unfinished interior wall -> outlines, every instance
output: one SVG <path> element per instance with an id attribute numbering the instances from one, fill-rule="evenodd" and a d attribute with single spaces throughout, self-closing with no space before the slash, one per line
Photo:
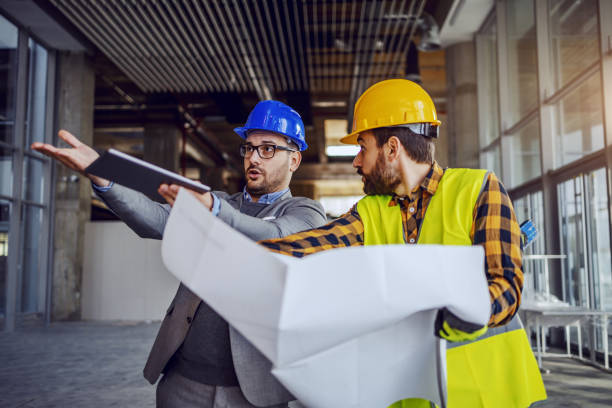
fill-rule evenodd
<path id="1" fill-rule="evenodd" d="M 81 288 L 83 257 L 84 225 L 90 219 L 91 191 L 89 179 L 61 165 L 56 163 L 55 181 L 56 185 L 54 224 L 54 256 L 52 284 L 52 320 L 81 319 Z M 83 53 L 61 52 L 58 56 L 58 90 L 57 121 L 58 129 L 66 129 L 75 135 L 84 143 L 91 145 L 93 141 L 94 74 L 90 58 Z"/>
<path id="2" fill-rule="evenodd" d="M 447 99 L 447 114 L 446 127 L 448 143 L 448 166 L 454 167 L 479 168 L 479 158 L 477 96 L 475 47 L 472 41 L 459 43 L 446 48 L 446 65 L 448 94 Z"/>
<path id="3" fill-rule="evenodd" d="M 119 320 L 128 321 L 161 320 L 180 283 L 164 266 L 161 256 L 161 240 L 141 239 L 122 222 L 87 222 L 85 228 L 85 240 L 83 281 L 82 318 L 86 320 Z"/>

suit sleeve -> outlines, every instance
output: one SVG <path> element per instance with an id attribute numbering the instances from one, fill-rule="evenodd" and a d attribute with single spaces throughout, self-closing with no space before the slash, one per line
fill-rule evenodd
<path id="1" fill-rule="evenodd" d="M 250 238 L 257 241 L 265 239 L 279 238 L 302 231 L 318 227 L 322 225 L 327 221 L 323 207 L 316 201 L 301 197 L 291 199 L 293 203 L 286 209 L 282 215 L 274 219 L 266 220 L 244 214 L 230 205 L 228 202 L 221 198 L 220 208 L 217 217 L 235 229 L 246 235 Z"/>
<path id="2" fill-rule="evenodd" d="M 318 202 L 305 198 L 292 198 L 292 204 L 285 210 L 284 214 L 273 220 L 264 220 L 244 214 L 234 208 L 223 198 L 228 195 L 219 193 L 220 207 L 217 217 L 232 227 L 254 240 L 277 238 L 304 230 L 318 227 L 324 224 L 326 220 L 324 209 Z M 117 216 L 142 238 L 161 239 L 171 210 L 170 205 L 155 202 L 139 192 L 115 184 L 112 188 L 104 192 L 96 191 L 97 194 Z"/>
<path id="3" fill-rule="evenodd" d="M 141 193 L 114 183 L 114 185 L 106 191 L 96 191 L 96 193 L 104 202 L 114 214 L 115 214 L 133 230 L 139 237 L 146 238 L 161 239 L 163 235 L 164 229 L 171 210 L 170 205 L 156 202 Z"/>

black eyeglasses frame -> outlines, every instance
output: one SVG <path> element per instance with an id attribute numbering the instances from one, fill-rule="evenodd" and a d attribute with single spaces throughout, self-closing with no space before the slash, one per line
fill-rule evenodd
<path id="1" fill-rule="evenodd" d="M 283 146 L 273 144 L 269 144 L 253 145 L 250 143 L 244 143 L 240 145 L 240 153 L 241 157 L 248 157 L 252 156 L 253 152 L 256 150 L 260 158 L 265 159 L 269 159 L 273 158 L 277 150 L 293 152 L 298 152 L 298 150 Z M 261 149 L 263 147 L 272 147 L 273 149 L 271 156 L 267 157 L 263 155 L 267 153 L 262 154 Z M 248 153 L 246 149 L 250 147 L 254 150 L 252 152 Z"/>

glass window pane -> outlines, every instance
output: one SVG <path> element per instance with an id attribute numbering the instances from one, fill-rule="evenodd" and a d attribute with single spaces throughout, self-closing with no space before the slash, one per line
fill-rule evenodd
<path id="1" fill-rule="evenodd" d="M 598 309 L 612 310 L 612 260 L 610 254 L 610 239 L 608 205 L 606 175 L 605 169 L 602 168 L 589 174 L 586 178 L 586 195 L 589 199 L 589 223 L 592 257 L 591 266 L 593 271 L 594 295 L 594 302 L 593 306 Z"/>
<path id="2" fill-rule="evenodd" d="M 10 208 L 10 202 L 4 200 L 0 200 L 0 316 L 4 322 L 6 302 L 6 281 L 8 265 L 9 226 Z"/>
<path id="3" fill-rule="evenodd" d="M 572 305 L 588 308 L 590 303 L 589 296 L 587 271 L 585 264 L 584 218 L 582 175 L 558 185 L 558 206 L 560 215 L 561 245 L 561 250 L 567 257 L 562 264 L 562 272 L 563 296 L 564 300 Z"/>
<path id="4" fill-rule="evenodd" d="M 479 90 L 479 116 L 482 124 L 480 138 L 480 146 L 484 147 L 488 145 L 499 136 L 498 101 L 497 56 L 497 40 L 495 18 L 493 18 L 490 23 L 476 38 L 478 65 L 480 77 L 478 82 Z"/>
<path id="5" fill-rule="evenodd" d="M 511 154 L 509 158 L 511 162 L 512 171 L 511 184 L 511 188 L 535 178 L 541 174 L 540 149 L 539 124 L 539 119 L 534 119 L 522 128 L 518 132 L 508 136 L 509 140 L 508 145 Z"/>
<path id="6" fill-rule="evenodd" d="M 41 239 L 43 215 L 43 209 L 36 207 L 24 205 L 23 209 L 24 213 L 21 225 L 23 240 L 22 254 L 21 297 L 21 312 L 38 312 L 39 288 L 39 281 L 42 271 L 40 271 L 40 261 Z"/>
<path id="7" fill-rule="evenodd" d="M 525 278 L 524 276 L 523 297 L 532 296 L 535 289 L 534 280 L 534 276 L 536 276 L 533 271 L 532 263 L 523 258 L 523 267 Z M 530 214 L 528 202 L 528 195 L 520 198 L 512 200 L 512 203 L 518 223 L 520 224 L 529 218 Z"/>
<path id="8" fill-rule="evenodd" d="M 513 205 L 517 220 L 520 223 L 530 218 L 529 217 L 528 195 L 515 200 L 513 200 Z"/>
<path id="9" fill-rule="evenodd" d="M 553 107 L 553 134 L 555 138 L 555 167 L 560 167 L 604 147 L 604 137 L 600 74 L 596 73 L 578 88 L 566 96 Z"/>
<path id="10" fill-rule="evenodd" d="M 500 149 L 498 144 L 492 148 L 482 152 L 481 155 L 481 162 L 480 164 L 481 168 L 486 169 L 492 171 L 501 179 L 501 172 L 500 153 Z"/>
<path id="11" fill-rule="evenodd" d="M 0 194 L 6 196 L 12 196 L 13 172 L 13 150 L 0 147 Z"/>
<path id="12" fill-rule="evenodd" d="M 545 242 L 543 196 L 542 191 L 532 193 L 513 201 L 513 205 L 518 222 L 521 223 L 527 220 L 531 220 L 535 226 L 538 233 L 536 238 L 529 247 L 524 248 L 524 255 L 541 255 L 546 254 L 545 249 Z M 529 259 L 529 257 L 523 257 L 523 266 L 525 274 L 524 293 L 525 298 L 534 296 L 537 291 L 545 291 L 546 286 L 544 268 L 544 262 L 549 262 L 549 267 L 554 261 L 538 259 Z"/>
<path id="13" fill-rule="evenodd" d="M 26 129 L 24 142 L 24 146 L 29 146 L 32 142 L 39 141 L 44 141 L 45 120 L 46 114 L 45 110 L 46 104 L 46 82 L 48 54 L 45 48 L 29 39 L 29 61 L 28 84 L 28 96 L 26 122 Z"/>
<path id="14" fill-rule="evenodd" d="M 527 220 L 531 220 L 539 233 L 533 243 L 523 252 L 526 254 L 545 254 L 545 240 L 544 221 L 543 196 L 542 192 L 535 192 L 527 195 L 518 200 L 514 201 L 514 208 L 519 224 Z"/>
<path id="15" fill-rule="evenodd" d="M 535 21 L 533 0 L 506 1 L 508 50 L 508 86 L 510 98 L 508 115 L 510 119 L 509 127 L 516 123 L 538 105 L 538 99 L 536 39 Z"/>
<path id="16" fill-rule="evenodd" d="M 546 254 L 546 249 L 545 245 L 546 241 L 546 233 L 544 223 L 544 205 L 543 194 L 541 191 L 529 195 L 530 205 L 530 218 L 535 225 L 538 231 L 538 235 L 536 239 L 529 248 L 526 249 L 527 253 L 536 254 Z"/>
<path id="17" fill-rule="evenodd" d="M 550 49 L 555 90 L 559 89 L 600 58 L 598 16 L 597 12 L 598 8 L 598 0 L 583 0 L 579 1 L 573 0 L 553 1 L 549 0 L 548 7 L 549 11 Z"/>
<path id="18" fill-rule="evenodd" d="M 18 29 L 7 20 L 0 15 L 0 141 L 8 143 L 12 143 L 13 139 L 13 130 L 15 118 L 16 94 L 17 70 L 17 64 L 18 60 L 17 55 Z"/>
<path id="19" fill-rule="evenodd" d="M 39 159 L 28 156 L 24 156 L 23 171 L 23 199 L 39 203 L 43 203 L 44 191 L 44 160 Z"/>

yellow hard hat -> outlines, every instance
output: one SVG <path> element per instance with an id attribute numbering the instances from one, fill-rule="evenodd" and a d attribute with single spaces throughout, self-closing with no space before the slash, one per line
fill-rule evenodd
<path id="1" fill-rule="evenodd" d="M 438 127 L 441 123 L 437 118 L 436 110 L 431 98 L 421 86 L 409 80 L 403 79 L 391 79 L 376 83 L 366 90 L 357 101 L 355 106 L 351 133 L 339 140 L 346 144 L 356 144 L 359 133 L 376 128 L 397 126 L 421 123 Z"/>

